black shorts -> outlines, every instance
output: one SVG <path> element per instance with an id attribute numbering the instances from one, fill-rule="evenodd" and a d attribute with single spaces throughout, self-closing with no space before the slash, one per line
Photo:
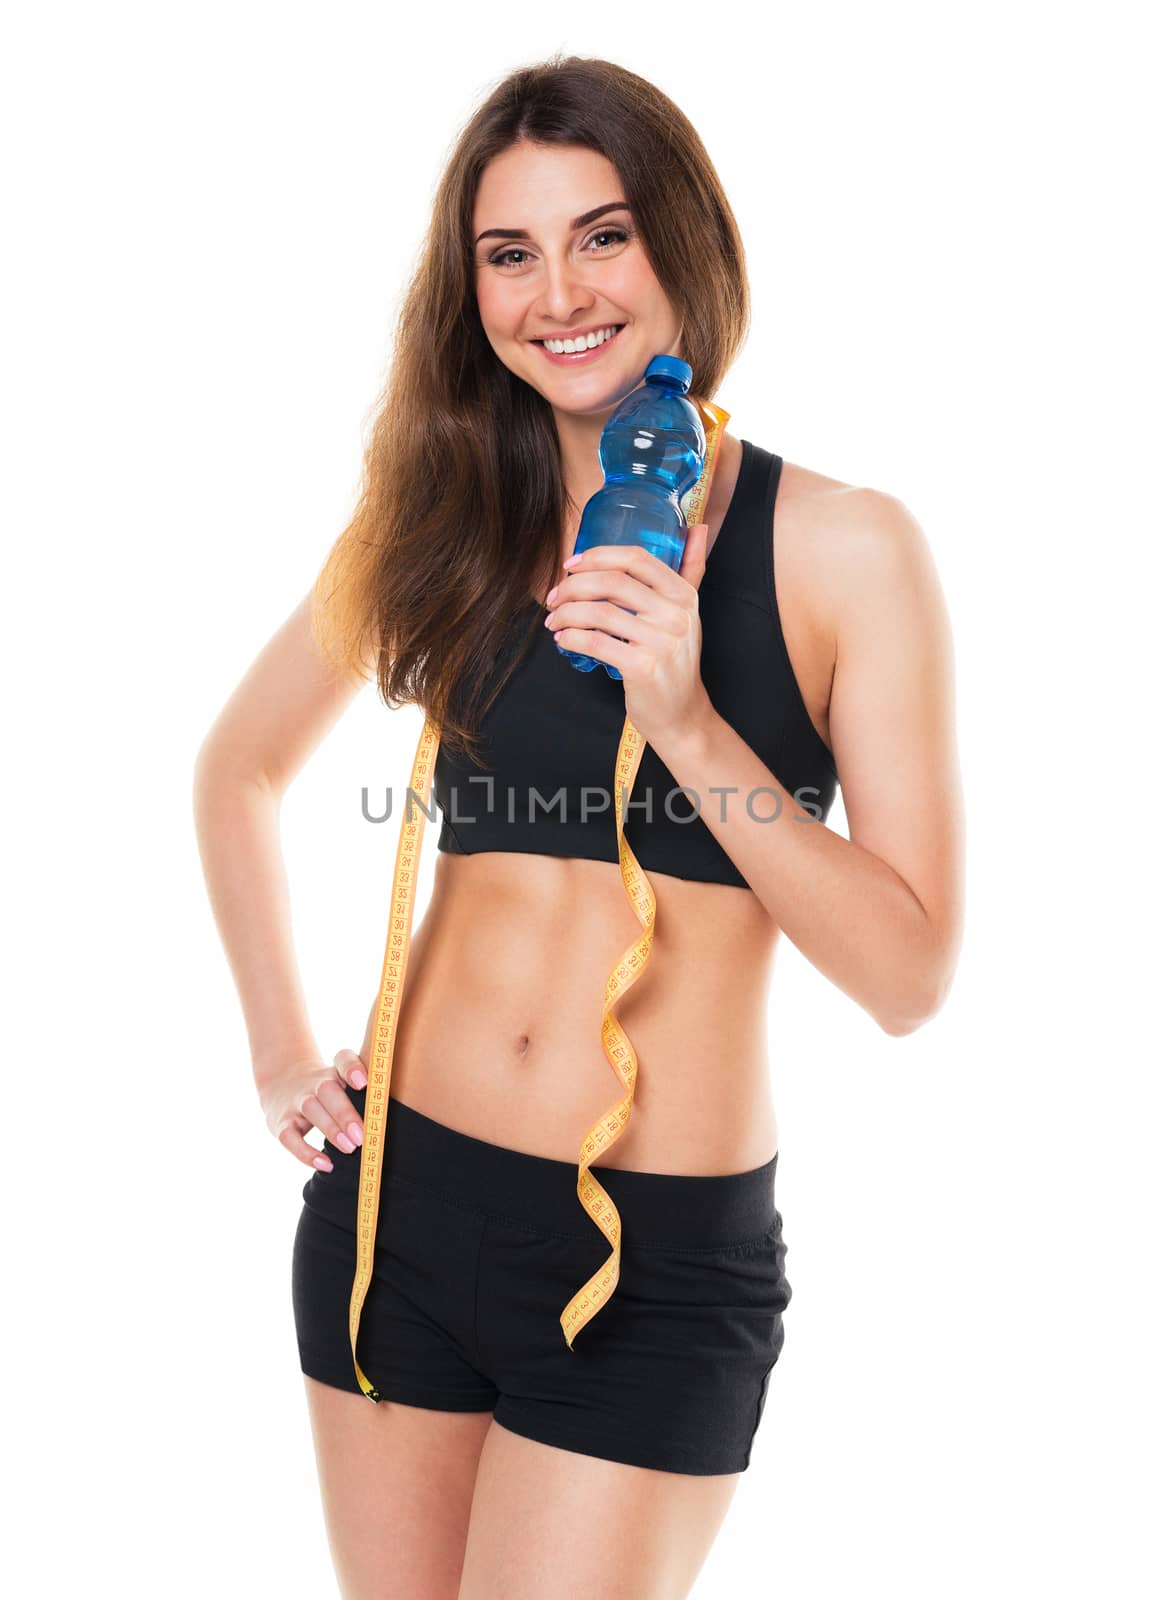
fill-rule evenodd
<path id="1" fill-rule="evenodd" d="M 566 1343 L 559 1314 L 609 1256 L 612 1246 L 579 1203 L 576 1163 L 524 1154 L 457 1132 L 392 1099 L 388 1104 L 374 1268 L 362 1312 L 358 1342 L 359 1366 L 385 1399 L 441 1410 L 491 1412 L 503 1427 L 534 1440 L 584 1454 L 648 1468 L 703 1475 L 745 1471 L 784 1336 L 782 1316 L 791 1298 L 774 1189 L 777 1155 L 760 1168 L 727 1176 L 682 1176 L 603 1167 L 591 1169 L 621 1215 L 619 1281 L 605 1304 Z M 335 1169 L 307 1180 L 293 1247 L 292 1293 L 301 1369 L 327 1384 L 358 1393 L 347 1318 L 356 1266 L 355 1235 L 360 1150 L 348 1156 L 327 1145 Z M 366 1091 L 346 1090 L 362 1119 Z"/>

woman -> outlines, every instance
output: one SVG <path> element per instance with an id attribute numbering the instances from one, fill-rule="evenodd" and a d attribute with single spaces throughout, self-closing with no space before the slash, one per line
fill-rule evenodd
<path id="1" fill-rule="evenodd" d="M 293 1257 L 296 1324 L 333 1559 L 345 1595 L 545 1597 L 575 1580 L 602 1594 L 687 1595 L 748 1463 L 791 1294 L 773 1191 L 777 1146 L 765 1030 L 767 987 L 780 931 L 890 1035 L 911 1032 L 944 1003 L 961 940 L 962 836 L 949 627 L 923 533 L 898 499 L 810 472 L 729 431 L 722 437 L 704 521 L 691 530 L 678 574 L 631 545 L 595 550 L 567 569 L 584 502 L 603 482 L 597 451 L 604 423 L 659 353 L 690 362 L 695 397 L 713 397 L 747 332 L 748 294 L 740 237 L 710 160 L 680 111 L 648 82 L 604 61 L 559 57 L 506 78 L 470 120 L 446 165 L 422 262 L 408 292 L 359 508 L 311 592 L 263 652 L 209 734 L 197 767 L 200 840 L 214 908 L 243 1003 L 260 1100 L 272 1133 L 309 1167 Z M 357 1349 L 383 1400 L 370 1405 L 357 1384 L 348 1332 L 365 1075 L 372 1033 L 325 1065 L 311 1033 L 291 946 L 276 813 L 287 785 L 366 680 L 392 705 L 413 700 L 445 730 L 433 790 L 444 817 L 431 901 L 415 932 L 395 1042 L 374 1270 Z M 642 1063 L 631 1120 L 593 1167 L 623 1220 L 619 1283 L 570 1346 L 558 1314 L 610 1252 L 575 1191 L 580 1140 L 619 1094 L 599 1039 L 604 979 L 640 931 L 620 880 L 610 793 L 625 714 L 647 739 L 624 831 L 656 894 L 656 940 L 643 976 L 615 1007 Z M 621 668 L 621 681 L 572 669 L 546 635 Z M 839 779 L 852 839 L 823 825 Z M 527 789 L 565 791 L 566 811 L 527 807 Z M 542 340 L 605 332 L 563 355 Z M 488 779 L 508 780 L 517 804 L 490 800 Z"/>

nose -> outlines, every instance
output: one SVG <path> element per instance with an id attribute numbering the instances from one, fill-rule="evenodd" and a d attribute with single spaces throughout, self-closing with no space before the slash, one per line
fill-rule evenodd
<path id="1" fill-rule="evenodd" d="M 537 311 L 562 326 L 570 325 L 593 305 L 594 297 L 592 291 L 578 279 L 572 265 L 565 260 L 553 256 L 547 269 L 543 290 L 537 303 Z"/>

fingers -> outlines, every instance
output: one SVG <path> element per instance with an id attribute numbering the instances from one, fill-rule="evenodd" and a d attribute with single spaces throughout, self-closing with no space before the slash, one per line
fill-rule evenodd
<path id="1" fill-rule="evenodd" d="M 334 1060 L 336 1071 L 357 1089 L 365 1087 L 367 1080 L 366 1072 L 362 1058 L 355 1051 L 345 1048 L 336 1053 Z"/>
<path id="2" fill-rule="evenodd" d="M 566 600 L 553 610 L 546 622 L 548 627 L 553 633 L 570 628 L 593 629 L 613 635 L 628 643 L 642 644 L 651 642 L 655 630 L 626 607 L 602 598 L 578 601 Z"/>
<path id="3" fill-rule="evenodd" d="M 643 591 L 643 609 L 652 617 L 659 614 L 653 602 L 653 596 L 669 604 L 682 605 L 684 587 L 694 587 L 668 564 L 642 545 L 599 545 L 580 553 L 575 568 L 569 568 L 567 563 L 558 587 L 561 599 L 573 596 L 587 588 L 589 598 L 603 585 L 610 596 L 622 603 L 634 595 L 634 584 Z M 683 558 L 688 559 L 690 529 L 683 547 Z"/>
<path id="4" fill-rule="evenodd" d="M 327 1155 L 306 1142 L 303 1136 L 312 1124 L 304 1119 L 294 1119 L 279 1130 L 277 1137 L 280 1143 L 305 1165 L 328 1171 L 333 1170 L 333 1164 Z"/>
<path id="5" fill-rule="evenodd" d="M 305 1091 L 296 1103 L 295 1110 L 311 1124 L 322 1131 L 326 1140 L 333 1144 L 345 1154 L 352 1154 L 362 1138 L 362 1125 L 358 1121 L 355 1110 L 335 1074 L 319 1083 L 317 1088 Z"/>
<path id="6" fill-rule="evenodd" d="M 654 621 L 662 621 L 670 615 L 677 602 L 673 597 L 667 596 L 656 586 L 622 568 L 598 566 L 586 571 L 582 576 L 577 573 L 566 575 L 557 586 L 557 599 L 548 616 L 564 616 L 568 605 L 591 603 L 610 603 Z M 656 566 L 660 567 L 671 581 L 678 582 L 678 576 L 655 558 L 651 558 Z"/>
<path id="7" fill-rule="evenodd" d="M 327 1080 L 319 1090 L 319 1098 L 349 1138 L 353 1147 L 360 1145 L 363 1139 L 363 1122 L 339 1080 Z M 347 1079 L 356 1090 L 365 1087 L 367 1082 L 366 1068 L 361 1057 L 353 1050 L 345 1048 L 335 1053 L 334 1066 L 340 1080 Z"/>
<path id="8" fill-rule="evenodd" d="M 347 1082 L 357 1089 L 367 1086 L 367 1072 L 362 1058 L 351 1049 L 337 1051 L 332 1068 L 320 1067 L 303 1080 L 283 1106 L 279 1103 L 272 1120 L 278 1123 L 276 1137 L 301 1163 L 329 1173 L 334 1165 L 326 1145 L 332 1145 L 349 1156 L 363 1143 L 363 1121 L 347 1091 Z M 324 1133 L 324 1148 L 321 1152 L 305 1138 L 312 1127 Z"/>
<path id="9" fill-rule="evenodd" d="M 322 1081 L 318 1087 L 316 1099 L 337 1130 L 338 1136 L 325 1126 L 323 1130 L 346 1153 L 351 1153 L 363 1140 L 363 1123 L 339 1078 L 335 1076 Z"/>

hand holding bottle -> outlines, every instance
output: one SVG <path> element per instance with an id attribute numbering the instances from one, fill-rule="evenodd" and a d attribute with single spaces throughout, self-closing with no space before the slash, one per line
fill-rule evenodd
<path id="1" fill-rule="evenodd" d="M 699 522 L 688 529 L 681 567 L 677 572 L 642 545 L 599 544 L 566 561 L 567 573 L 549 594 L 547 623 L 562 648 L 593 658 L 618 670 L 623 680 L 627 716 L 653 746 L 702 724 L 713 708 L 700 673 L 701 635 L 697 590 L 704 572 L 708 537 L 707 525 Z"/>

